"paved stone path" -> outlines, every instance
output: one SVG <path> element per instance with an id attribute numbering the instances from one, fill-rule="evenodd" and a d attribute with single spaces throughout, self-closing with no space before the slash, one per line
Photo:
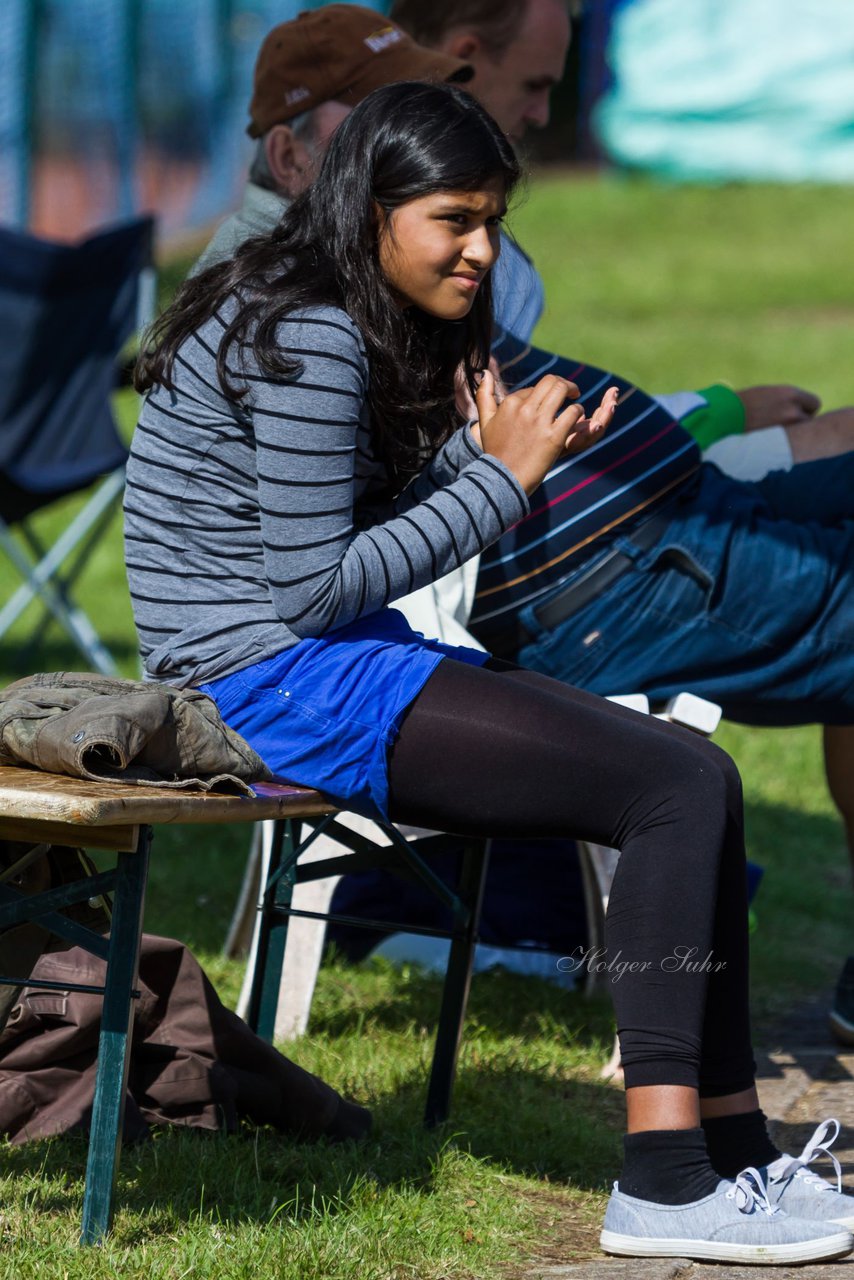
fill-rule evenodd
<path id="1" fill-rule="evenodd" d="M 758 1083 L 761 1105 L 772 1123 L 771 1133 L 780 1149 L 798 1155 L 820 1121 L 834 1115 L 839 1121 L 842 1129 L 833 1149 L 842 1164 L 845 1188 L 854 1194 L 854 1047 L 845 1051 L 835 1048 L 823 1028 L 807 1044 L 767 1055 L 758 1061 Z M 854 1254 L 839 1262 L 789 1267 L 736 1266 L 727 1264 L 694 1263 L 686 1259 L 628 1259 L 604 1258 L 567 1265 L 532 1267 L 525 1280 L 773 1280 L 854 1280 Z M 829 1162 L 822 1162 L 832 1175 Z M 814 1029 L 798 1026 L 799 1031 Z"/>

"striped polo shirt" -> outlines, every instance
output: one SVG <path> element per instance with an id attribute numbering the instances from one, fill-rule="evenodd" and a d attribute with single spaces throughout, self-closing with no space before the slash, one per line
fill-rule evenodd
<path id="1" fill-rule="evenodd" d="M 659 501 L 685 483 L 697 470 L 702 459 L 696 442 L 673 415 L 657 401 L 614 373 L 537 350 L 504 333 L 498 336 L 493 348 L 509 389 L 530 385 L 549 372 L 576 382 L 586 412 L 594 411 L 607 387 L 617 386 L 620 394 L 614 421 L 605 436 L 589 449 L 558 464 L 531 498 L 529 512 L 487 549 L 482 555 L 470 628 L 488 649 L 490 633 L 500 633 L 516 611 L 546 595 L 576 570 L 585 557 L 648 516 Z"/>

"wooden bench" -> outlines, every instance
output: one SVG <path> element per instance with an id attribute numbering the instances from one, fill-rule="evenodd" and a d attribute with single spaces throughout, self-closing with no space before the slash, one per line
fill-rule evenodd
<path id="1" fill-rule="evenodd" d="M 106 960 L 102 1023 L 84 1196 L 81 1243 L 97 1244 L 110 1228 L 120 1153 L 132 1027 L 132 1010 L 153 825 L 165 824 L 273 822 L 269 868 L 259 906 L 260 924 L 250 980 L 248 1024 L 269 1040 L 273 1035 L 289 915 L 308 914 L 290 910 L 294 885 L 317 877 L 319 863 L 297 864 L 301 854 L 321 832 L 330 834 L 348 850 L 340 859 L 324 862 L 322 875 L 358 870 L 380 867 L 423 882 L 450 910 L 453 922 L 450 930 L 424 929 L 425 934 L 451 938 L 451 951 L 444 987 L 426 1103 L 426 1123 L 435 1125 L 448 1115 L 487 864 L 487 845 L 479 841 L 464 843 L 459 885 L 454 893 L 429 868 L 430 855 L 462 844 L 459 838 L 436 835 L 409 844 L 392 828 L 382 828 L 390 843 L 382 846 L 338 823 L 335 808 L 319 793 L 284 784 L 259 784 L 253 797 L 84 781 L 21 768 L 0 767 L 0 839 L 111 850 L 117 855 L 113 868 L 29 896 L 0 881 L 0 932 L 32 919 L 73 945 L 79 945 Z M 112 928 L 108 939 L 60 914 L 64 907 L 107 893 L 113 896 Z M 14 986 L 34 985 L 27 974 L 2 974 L 0 984 Z"/>

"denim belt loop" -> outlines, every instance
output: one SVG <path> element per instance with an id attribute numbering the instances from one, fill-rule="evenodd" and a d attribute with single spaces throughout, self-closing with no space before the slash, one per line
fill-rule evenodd
<path id="1" fill-rule="evenodd" d="M 495 656 L 513 660 L 521 648 L 541 638 L 541 633 L 550 631 L 594 600 L 616 580 L 634 566 L 638 555 L 651 549 L 664 535 L 670 523 L 669 500 L 654 513 L 620 535 L 606 552 L 590 556 L 591 566 L 585 571 L 583 567 L 563 589 L 559 588 L 543 602 L 530 606 L 524 611 L 529 621 L 528 625 L 518 613 L 508 620 L 508 624 L 496 633 L 483 636 L 483 642 Z"/>
<path id="2" fill-rule="evenodd" d="M 612 550 L 586 573 L 582 575 L 553 597 L 533 610 L 534 617 L 538 625 L 546 630 L 552 630 L 601 595 L 604 590 L 635 565 L 636 557 L 616 545 Z M 625 536 L 637 552 L 649 551 L 663 536 L 669 524 L 669 517 L 661 512 L 650 517 Z"/>

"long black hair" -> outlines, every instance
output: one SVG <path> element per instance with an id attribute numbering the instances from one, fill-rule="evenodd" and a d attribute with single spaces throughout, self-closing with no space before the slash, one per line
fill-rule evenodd
<path id="1" fill-rule="evenodd" d="M 465 320 L 441 321 L 412 306 L 401 312 L 379 263 L 377 206 L 387 214 L 414 198 L 446 190 L 475 191 L 499 182 L 508 199 L 521 174 L 512 148 L 493 120 L 471 96 L 455 86 L 400 83 L 375 90 L 337 127 L 315 183 L 289 206 L 278 226 L 269 234 L 249 240 L 230 258 L 189 279 L 151 330 L 137 366 L 136 387 L 144 392 L 157 382 L 171 389 L 173 362 L 180 345 L 234 293 L 241 303 L 219 346 L 217 362 L 219 381 L 227 397 L 238 401 L 248 389 L 235 378 L 229 355 L 249 344 L 261 370 L 273 377 L 293 377 L 300 365 L 277 346 L 277 325 L 286 314 L 308 306 L 328 303 L 345 309 L 363 336 L 370 364 L 369 405 L 376 444 L 393 481 L 403 482 L 454 428 L 454 373 L 461 364 L 470 386 L 489 358 L 492 294 L 487 275 Z"/>

